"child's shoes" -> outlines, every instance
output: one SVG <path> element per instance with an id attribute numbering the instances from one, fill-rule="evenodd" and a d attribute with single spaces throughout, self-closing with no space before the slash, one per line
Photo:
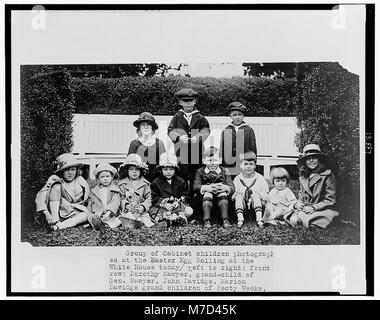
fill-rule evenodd
<path id="1" fill-rule="evenodd" d="M 104 228 L 105 227 L 103 222 L 100 217 L 99 217 L 95 215 L 92 218 L 92 223 L 95 230 L 103 230 Z"/>
<path id="2" fill-rule="evenodd" d="M 241 228 L 243 226 L 244 222 L 243 220 L 239 220 L 237 224 L 238 227 Z"/>
<path id="3" fill-rule="evenodd" d="M 211 224 L 210 220 L 206 220 L 204 223 L 204 228 L 208 228 L 207 229 L 211 228 Z"/>
<path id="4" fill-rule="evenodd" d="M 231 225 L 228 219 L 224 219 L 223 222 L 223 226 L 224 228 L 228 228 L 232 226 Z"/>
<path id="5" fill-rule="evenodd" d="M 260 220 L 256 222 L 258 223 L 257 224 L 259 228 L 263 228 L 264 226 L 264 222 L 261 220 Z"/>

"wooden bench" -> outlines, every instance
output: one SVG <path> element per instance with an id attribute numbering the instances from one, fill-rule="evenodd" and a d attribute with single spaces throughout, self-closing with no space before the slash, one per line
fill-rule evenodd
<path id="1" fill-rule="evenodd" d="M 93 114 L 74 114 L 73 123 L 73 148 L 72 152 L 77 155 L 78 159 L 90 166 L 89 177 L 93 179 L 93 170 L 97 164 L 104 162 L 113 163 L 120 163 L 124 161 L 131 141 L 136 138 L 136 129 L 133 125 L 133 121 L 137 119 L 138 115 L 115 115 Z M 245 117 L 245 122 L 253 127 L 255 132 L 258 152 L 258 165 L 264 166 L 264 176 L 268 179 L 271 166 L 290 165 L 296 165 L 299 153 L 294 143 L 294 139 L 298 129 L 296 123 L 296 119 L 292 117 Z M 221 132 L 231 121 L 229 117 L 207 117 L 211 128 L 211 134 L 204 144 L 208 146 L 212 145 L 219 146 Z M 172 116 L 155 116 L 159 128 L 156 132 L 156 136 L 162 140 L 169 151 L 174 151 L 174 146 L 167 134 L 167 128 Z"/>

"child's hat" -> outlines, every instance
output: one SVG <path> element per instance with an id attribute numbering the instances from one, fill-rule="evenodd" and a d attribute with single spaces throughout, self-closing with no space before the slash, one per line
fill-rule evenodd
<path id="1" fill-rule="evenodd" d="M 158 167 L 162 168 L 163 167 L 171 167 L 178 168 L 178 162 L 177 158 L 174 154 L 170 153 L 162 153 L 160 156 L 159 163 Z"/>
<path id="2" fill-rule="evenodd" d="M 327 160 L 328 157 L 324 154 L 322 153 L 320 148 L 319 145 L 315 144 L 307 144 L 303 149 L 303 153 L 297 161 L 297 162 L 299 165 L 304 163 L 308 157 L 309 158 L 311 156 L 315 156 L 324 160 Z"/>
<path id="3" fill-rule="evenodd" d="M 236 111 L 240 111 L 245 114 L 247 113 L 247 108 L 246 106 L 239 102 L 233 102 L 231 103 L 230 103 L 228 107 L 228 111 L 229 113 L 235 110 Z"/>
<path id="4" fill-rule="evenodd" d="M 159 129 L 158 128 L 158 126 L 153 115 L 149 112 L 144 112 L 139 115 L 138 119 L 133 122 L 133 124 L 136 128 L 140 128 L 139 127 L 142 122 L 147 122 L 152 125 L 152 129 L 155 130 Z"/>
<path id="5" fill-rule="evenodd" d="M 76 166 L 77 167 L 81 166 L 82 164 L 76 159 L 75 155 L 68 153 L 66 153 L 61 155 L 56 158 L 57 168 L 55 172 L 56 173 L 57 173 L 67 168 Z"/>
<path id="6" fill-rule="evenodd" d="M 184 101 L 196 99 L 198 95 L 198 92 L 190 88 L 185 88 L 176 92 L 175 95 L 179 100 L 184 100 Z"/>
<path id="7" fill-rule="evenodd" d="M 137 168 L 146 170 L 148 169 L 148 165 L 142 161 L 141 157 L 137 154 L 129 154 L 126 159 L 125 161 L 120 167 L 136 166 Z"/>
<path id="8" fill-rule="evenodd" d="M 107 171 L 111 172 L 112 175 L 115 175 L 117 171 L 117 169 L 112 166 L 108 163 L 101 163 L 103 164 L 99 164 L 94 170 L 94 175 L 96 178 L 98 174 L 103 171 Z"/>

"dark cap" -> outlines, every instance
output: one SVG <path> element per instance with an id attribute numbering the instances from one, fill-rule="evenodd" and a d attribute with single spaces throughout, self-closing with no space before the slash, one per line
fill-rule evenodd
<path id="1" fill-rule="evenodd" d="M 242 104 L 243 103 L 237 102 L 233 102 L 231 103 L 230 103 L 228 107 L 228 111 L 229 113 L 233 111 L 240 111 L 245 114 L 247 113 L 247 107 Z"/>
<path id="2" fill-rule="evenodd" d="M 197 98 L 198 94 L 199 93 L 190 88 L 185 88 L 176 92 L 175 95 L 179 100 L 192 100 Z"/>
<path id="3" fill-rule="evenodd" d="M 151 124 L 153 130 L 157 130 L 158 128 L 158 126 L 153 115 L 151 113 L 147 112 L 144 112 L 140 114 L 138 119 L 133 122 L 133 124 L 136 128 L 140 128 L 139 127 L 142 122 L 147 122 Z"/>

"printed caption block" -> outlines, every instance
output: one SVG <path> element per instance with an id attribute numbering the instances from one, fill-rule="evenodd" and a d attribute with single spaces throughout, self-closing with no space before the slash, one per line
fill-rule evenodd
<path id="1" fill-rule="evenodd" d="M 225 292 L 229 293 L 240 292 L 253 292 L 257 293 L 269 291 L 273 288 L 274 252 L 270 250 L 256 250 L 252 248 L 247 249 L 213 248 L 191 249 L 172 247 L 174 248 L 134 249 L 108 250 L 106 270 L 108 279 L 107 290 L 113 292 Z"/>

